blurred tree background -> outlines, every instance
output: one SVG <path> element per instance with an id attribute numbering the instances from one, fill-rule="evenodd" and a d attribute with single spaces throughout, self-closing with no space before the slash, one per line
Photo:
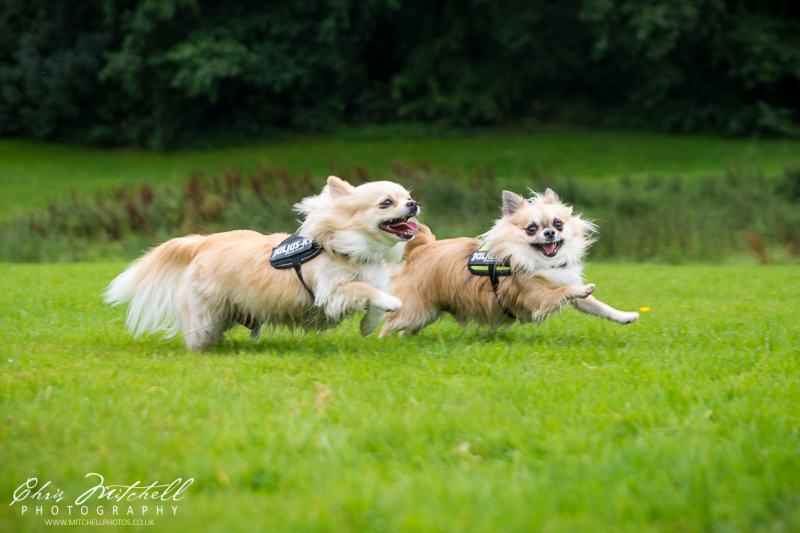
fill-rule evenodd
<path id="1" fill-rule="evenodd" d="M 216 2 L 199 0 L 4 0 L 0 6 L 0 135 L 77 141 L 103 145 L 136 145 L 161 148 L 205 135 L 256 137 L 285 129 L 322 133 L 344 125 L 420 122 L 446 127 L 517 126 L 553 122 L 584 125 L 626 126 L 677 132 L 713 131 L 733 135 L 798 133 L 800 103 L 800 3 L 790 0 L 525 0 L 424 1 L 420 0 L 231 0 Z"/>

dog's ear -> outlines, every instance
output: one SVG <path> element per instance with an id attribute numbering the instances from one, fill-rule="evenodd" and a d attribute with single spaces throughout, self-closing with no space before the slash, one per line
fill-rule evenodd
<path id="1" fill-rule="evenodd" d="M 523 197 L 515 193 L 505 190 L 504 190 L 502 194 L 503 210 L 503 215 L 508 216 L 513 215 L 524 203 L 525 201 Z"/>
<path id="2" fill-rule="evenodd" d="M 333 198 L 352 195 L 355 189 L 351 184 L 335 176 L 328 176 L 327 185 L 331 195 Z"/>
<path id="3" fill-rule="evenodd" d="M 560 199 L 558 195 L 551 189 L 547 188 L 543 196 L 542 203 L 551 204 L 560 203 Z"/>

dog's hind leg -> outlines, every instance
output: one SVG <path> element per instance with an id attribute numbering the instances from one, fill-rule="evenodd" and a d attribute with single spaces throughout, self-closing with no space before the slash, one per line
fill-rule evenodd
<path id="1" fill-rule="evenodd" d="M 186 345 L 189 349 L 198 350 L 210 347 L 218 342 L 222 337 L 224 332 L 232 326 L 231 321 L 226 317 L 217 316 L 197 294 L 190 290 L 181 295 L 181 327 Z"/>
<path id="2" fill-rule="evenodd" d="M 584 313 L 604 318 L 624 324 L 632 323 L 639 318 L 639 314 L 635 312 L 626 312 L 618 310 L 600 301 L 593 296 L 589 296 L 583 299 L 575 299 L 570 302 L 575 308 Z"/>
<path id="3" fill-rule="evenodd" d="M 183 326 L 184 338 L 187 348 L 194 350 L 198 350 L 208 348 L 220 341 L 225 330 L 230 328 L 230 321 L 225 318 L 218 318 L 213 316 L 207 309 L 201 308 L 194 308 L 183 313 Z"/>

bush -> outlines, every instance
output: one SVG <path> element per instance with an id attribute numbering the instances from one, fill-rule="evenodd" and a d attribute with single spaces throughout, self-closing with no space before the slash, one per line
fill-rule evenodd
<path id="1" fill-rule="evenodd" d="M 598 260 L 676 262 L 717 262 L 748 254 L 763 262 L 796 261 L 800 253 L 800 199 L 786 192 L 797 193 L 799 171 L 788 169 L 779 180 L 731 171 L 724 177 L 689 178 L 685 177 L 606 180 L 580 180 L 535 174 L 503 183 L 505 188 L 525 193 L 529 187 L 540 192 L 549 186 L 600 226 L 600 240 L 591 248 L 590 257 Z M 83 261 L 114 258 L 134 259 L 146 248 L 177 236 L 246 228 L 266 233 L 294 231 L 298 224 L 291 206 L 302 197 L 318 193 L 324 182 L 280 168 L 260 167 L 248 174 L 225 168 L 218 176 L 193 175 L 179 188 L 154 189 L 146 184 L 137 189 L 119 189 L 89 197 L 75 193 L 70 200 L 51 205 L 0 225 L 0 261 L 25 262 Z M 445 170 L 434 170 L 425 165 L 393 165 L 390 176 L 374 176 L 361 167 L 338 173 L 355 184 L 381 178 L 391 179 L 410 187 L 424 209 L 421 218 L 441 238 L 478 235 L 487 230 L 499 215 L 501 190 L 490 167 L 481 168 L 471 177 L 449 175 Z"/>

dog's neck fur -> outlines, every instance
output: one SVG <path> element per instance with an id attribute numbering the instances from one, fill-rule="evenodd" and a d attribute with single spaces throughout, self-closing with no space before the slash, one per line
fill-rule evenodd
<path id="1" fill-rule="evenodd" d="M 298 231 L 301 236 L 312 238 L 331 255 L 347 259 L 351 265 L 365 264 L 372 265 L 385 261 L 389 263 L 399 263 L 402 259 L 406 241 L 396 242 L 388 242 L 374 238 L 365 227 L 361 231 L 349 229 L 339 229 L 341 225 L 342 215 L 336 212 L 336 207 L 330 192 L 326 189 L 322 194 L 304 199 L 295 206 L 295 210 L 305 216 Z M 338 201 L 347 202 L 346 198 Z"/>
<path id="2" fill-rule="evenodd" d="M 312 238 L 322 246 L 325 251 L 335 256 L 341 256 L 347 259 L 350 263 L 363 264 L 375 264 L 385 261 L 389 263 L 400 263 L 404 252 L 405 241 L 388 246 L 386 244 L 377 242 L 363 233 L 357 231 L 347 230 L 336 231 L 321 235 L 315 235 L 301 226 L 299 232 L 301 236 Z"/>

